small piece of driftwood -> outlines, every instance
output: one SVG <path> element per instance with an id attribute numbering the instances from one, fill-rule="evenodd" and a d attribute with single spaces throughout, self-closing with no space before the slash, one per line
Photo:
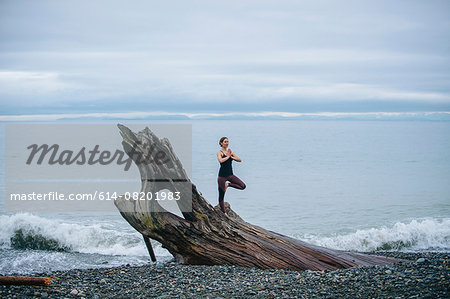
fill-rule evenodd
<path id="1" fill-rule="evenodd" d="M 0 285 L 20 285 L 41 286 L 48 286 L 52 283 L 52 278 L 48 277 L 38 277 L 16 276 L 0 276 Z"/>
<path id="2" fill-rule="evenodd" d="M 146 245 L 148 251 L 152 261 L 155 262 L 156 262 L 156 257 L 153 250 L 150 240 L 147 236 L 143 235 L 144 241 Z"/>

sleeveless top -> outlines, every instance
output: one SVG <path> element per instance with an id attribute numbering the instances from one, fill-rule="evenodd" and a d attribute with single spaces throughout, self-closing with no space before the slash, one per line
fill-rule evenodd
<path id="1" fill-rule="evenodd" d="M 233 175 L 232 166 L 232 159 L 230 158 L 224 162 L 220 163 L 220 167 L 218 176 L 221 177 L 227 177 Z M 226 157 L 226 156 L 221 150 L 222 154 L 222 158 Z"/>

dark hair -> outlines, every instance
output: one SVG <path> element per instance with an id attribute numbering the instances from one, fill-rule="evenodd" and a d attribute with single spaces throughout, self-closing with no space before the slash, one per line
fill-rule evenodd
<path id="1" fill-rule="evenodd" d="M 222 146 L 222 142 L 226 139 L 228 139 L 228 137 L 221 137 L 219 141 L 219 145 Z"/>

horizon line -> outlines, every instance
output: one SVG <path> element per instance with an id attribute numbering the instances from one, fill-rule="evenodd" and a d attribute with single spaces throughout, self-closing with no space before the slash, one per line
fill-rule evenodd
<path id="1" fill-rule="evenodd" d="M 126 119 L 129 120 L 150 120 L 154 119 L 165 120 L 203 120 L 226 119 L 234 120 L 243 119 L 278 119 L 319 120 L 330 119 L 343 120 L 347 119 L 364 120 L 400 120 L 404 119 L 411 120 L 431 120 L 450 121 L 450 111 L 431 111 L 409 112 L 294 112 L 272 111 L 246 112 L 176 112 L 160 111 L 148 112 L 137 111 L 133 112 L 100 112 L 76 113 L 35 114 L 0 115 L 0 122 L 31 121 L 50 121 L 73 120 L 116 120 Z"/>

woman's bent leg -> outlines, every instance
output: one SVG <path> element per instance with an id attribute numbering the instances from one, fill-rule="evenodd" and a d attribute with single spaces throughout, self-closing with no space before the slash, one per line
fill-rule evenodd
<path id="1" fill-rule="evenodd" d="M 229 187 L 232 187 L 237 189 L 244 190 L 246 187 L 245 183 L 236 176 L 234 175 L 232 175 L 226 178 L 226 180 L 228 180 L 230 182 Z"/>

